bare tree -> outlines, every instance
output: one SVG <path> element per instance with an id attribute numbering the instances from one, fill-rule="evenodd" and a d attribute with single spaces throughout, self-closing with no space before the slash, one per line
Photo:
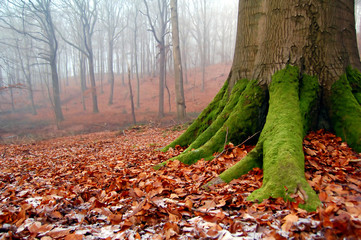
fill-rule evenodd
<path id="1" fill-rule="evenodd" d="M 20 34 L 28 36 L 37 42 L 38 57 L 42 58 L 50 65 L 51 71 L 53 103 L 53 107 L 57 124 L 64 119 L 61 107 L 60 96 L 59 81 L 57 67 L 57 61 L 58 41 L 55 32 L 55 28 L 52 16 L 52 0 L 36 0 L 30 1 L 14 0 L 12 1 L 7 1 L 8 4 L 4 4 L 1 9 L 1 13 L 4 17 L 0 18 L 4 26 Z"/>
<path id="2" fill-rule="evenodd" d="M 143 0 L 146 10 L 145 14 L 148 19 L 149 26 L 152 33 L 159 49 L 159 110 L 158 114 L 160 118 L 164 116 L 164 95 L 165 79 L 166 69 L 165 65 L 166 57 L 166 49 L 165 38 L 167 27 L 169 21 L 168 14 L 168 4 L 167 0 L 157 0 L 156 5 L 157 12 L 157 16 L 154 21 L 152 19 L 148 4 L 146 0 Z"/>
<path id="3" fill-rule="evenodd" d="M 108 80 L 110 84 L 110 93 L 108 102 L 109 106 L 113 104 L 114 86 L 114 45 L 121 35 L 126 26 L 123 22 L 122 16 L 123 2 L 121 3 L 115 0 L 104 0 L 103 3 L 102 21 L 105 27 L 107 33 L 108 49 L 108 61 L 107 59 L 108 67 Z M 117 61 L 119 65 L 119 57 L 117 57 Z"/>
<path id="4" fill-rule="evenodd" d="M 131 80 L 131 69 L 129 63 L 128 66 L 128 81 L 129 91 L 130 95 L 129 93 L 131 105 L 132 118 L 134 126 L 136 123 L 135 111 L 134 106 L 133 94 Z"/>
<path id="5" fill-rule="evenodd" d="M 98 17 L 98 0 L 94 0 L 90 1 L 86 0 L 65 0 L 68 7 L 67 11 L 71 12 L 80 24 L 80 32 L 78 32 L 77 38 L 81 40 L 81 42 L 76 43 L 68 38 L 66 38 L 62 33 L 61 35 L 65 42 L 66 42 L 80 51 L 87 57 L 88 63 L 88 67 L 90 78 L 91 89 L 93 109 L 94 114 L 99 112 L 97 97 L 97 94 L 95 78 L 94 65 L 94 55 L 93 51 L 92 40 L 95 29 L 95 25 L 97 21 Z M 68 20 L 70 21 L 74 21 L 74 17 Z M 72 32 L 75 33 L 75 31 Z"/>
<path id="6" fill-rule="evenodd" d="M 206 74 L 205 69 L 207 65 L 207 59 L 209 44 L 208 45 L 209 38 L 208 34 L 210 19 L 208 16 L 209 3 L 208 5 L 205 0 L 193 0 L 192 2 L 195 9 L 191 15 L 192 21 L 194 27 L 191 33 L 198 45 L 200 56 L 201 65 L 202 73 L 202 82 L 201 86 L 202 92 L 205 88 L 205 76 Z"/>
<path id="7" fill-rule="evenodd" d="M 133 31 L 134 57 L 135 72 L 137 81 L 137 101 L 136 103 L 138 109 L 140 106 L 140 85 L 138 61 L 138 43 L 137 45 L 138 39 L 138 22 L 139 10 L 137 6 L 138 5 L 136 1 L 134 1 L 135 8 L 133 18 L 134 27 Z"/>
<path id="8" fill-rule="evenodd" d="M 177 117 L 181 120 L 185 118 L 186 114 L 186 108 L 184 95 L 183 82 L 183 72 L 182 67 L 181 54 L 179 40 L 178 14 L 177 5 L 177 0 L 170 0 L 171 15 L 172 31 L 173 54 L 174 60 L 175 85 L 176 99 Z"/>

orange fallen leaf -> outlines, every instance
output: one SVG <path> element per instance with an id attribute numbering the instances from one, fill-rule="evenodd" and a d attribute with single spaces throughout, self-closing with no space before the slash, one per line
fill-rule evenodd
<path id="1" fill-rule="evenodd" d="M 290 228 L 294 225 L 293 224 L 297 222 L 299 218 L 298 217 L 298 216 L 294 214 L 290 214 L 285 217 L 284 218 L 285 222 L 281 227 L 282 230 L 286 232 L 289 232 Z"/>
<path id="2" fill-rule="evenodd" d="M 71 234 L 70 234 L 65 237 L 64 240 L 81 240 L 83 239 L 83 235 L 73 234 L 75 233 Z"/>

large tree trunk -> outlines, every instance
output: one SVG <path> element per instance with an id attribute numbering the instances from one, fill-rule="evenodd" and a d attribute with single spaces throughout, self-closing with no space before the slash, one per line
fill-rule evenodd
<path id="1" fill-rule="evenodd" d="M 192 124 L 185 133 L 164 149 L 166 150 L 177 145 L 190 146 L 179 156 L 174 158 L 186 163 L 193 163 L 202 158 L 213 159 L 213 152 L 222 152 L 225 143 L 231 142 L 237 144 L 260 131 L 257 145 L 245 158 L 223 173 L 211 183 L 228 182 L 246 173 L 254 167 L 263 167 L 264 175 L 262 187 L 251 194 L 247 200 L 261 201 L 268 197 L 290 199 L 292 193 L 301 192 L 305 200 L 304 209 L 315 210 L 320 203 L 316 193 L 310 187 L 304 177 L 304 158 L 302 146 L 302 139 L 311 127 L 328 127 L 357 151 L 361 152 L 361 111 L 360 102 L 361 84 L 360 63 L 357 51 L 354 15 L 354 0 L 333 1 L 312 0 L 308 1 L 288 0 L 240 0 L 236 46 L 232 69 L 224 86 L 211 103 Z"/>

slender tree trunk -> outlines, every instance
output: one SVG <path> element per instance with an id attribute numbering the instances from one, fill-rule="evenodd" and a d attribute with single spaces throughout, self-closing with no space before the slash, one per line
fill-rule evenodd
<path id="1" fill-rule="evenodd" d="M 160 118 L 164 117 L 164 90 L 165 86 L 164 82 L 165 72 L 165 53 L 164 38 L 162 44 L 159 45 L 160 49 L 159 68 L 159 110 L 158 115 Z"/>
<path id="2" fill-rule="evenodd" d="M 177 4 L 177 0 L 172 0 L 170 1 L 172 24 L 172 34 L 173 50 L 174 64 L 175 82 L 176 102 L 177 116 L 179 120 L 183 120 L 186 116 L 186 108 L 184 95 L 183 82 L 183 74 L 181 57 L 181 53 L 179 43 L 179 36 L 178 17 Z"/>
<path id="3" fill-rule="evenodd" d="M 33 93 L 32 81 L 32 77 L 30 67 L 29 59 L 27 56 L 27 68 L 26 79 L 29 95 L 29 99 L 31 102 L 32 113 L 33 115 L 37 115 L 36 107 L 35 105 Z"/>
<path id="4" fill-rule="evenodd" d="M 99 55 L 99 67 L 100 83 L 100 93 L 103 94 L 104 92 L 103 84 L 104 80 L 104 64 L 105 66 L 104 61 L 103 53 L 104 51 L 102 42 L 101 45 Z"/>
<path id="5" fill-rule="evenodd" d="M 10 92 L 11 104 L 11 108 L 12 112 L 15 112 L 15 107 L 14 98 L 13 89 L 12 85 L 14 84 L 14 80 L 13 76 L 9 76 L 8 74 L 8 78 L 10 82 L 9 81 L 10 88 L 9 86 Z"/>
<path id="6" fill-rule="evenodd" d="M 137 23 L 136 25 L 137 20 L 137 16 L 138 14 L 136 13 L 135 21 L 134 38 L 134 57 L 135 67 L 137 83 L 137 100 L 136 105 L 138 109 L 140 106 L 140 81 L 139 76 L 138 61 L 138 57 L 137 40 Z"/>
<path id="7" fill-rule="evenodd" d="M 92 102 L 93 106 L 93 111 L 94 113 L 98 113 L 99 112 L 97 98 L 97 94 L 95 76 L 94 70 L 93 55 L 91 50 L 88 57 L 89 71 L 91 87 Z"/>
<path id="8" fill-rule="evenodd" d="M 164 79 L 164 85 L 167 92 L 168 98 L 168 104 L 169 114 L 172 111 L 171 106 L 171 96 L 170 91 L 167 84 L 167 75 L 165 72 Z M 165 61 L 165 69 L 167 69 L 167 64 L 166 64 L 167 62 Z"/>
<path id="9" fill-rule="evenodd" d="M 131 80 L 131 69 L 129 65 L 128 68 L 128 83 L 130 96 L 131 108 L 133 124 L 135 125 L 136 123 L 135 111 L 133 97 L 132 87 Z"/>
<path id="10" fill-rule="evenodd" d="M 112 105 L 113 103 L 114 84 L 114 78 L 113 61 L 114 52 L 113 47 L 114 43 L 112 39 L 111 40 L 109 36 L 108 49 L 108 80 L 110 84 L 110 93 L 109 98 L 108 105 Z M 118 60 L 117 61 L 118 63 Z"/>
<path id="11" fill-rule="evenodd" d="M 53 57 L 51 62 L 50 63 L 52 82 L 53 98 L 54 110 L 57 124 L 62 121 L 64 120 L 64 119 L 61 107 L 60 95 L 59 82 L 58 78 L 56 60 L 55 62 L 56 57 Z"/>
<path id="12" fill-rule="evenodd" d="M 83 110 L 86 111 L 85 93 L 86 89 L 87 89 L 86 82 L 86 70 L 85 61 L 86 61 L 84 56 L 83 53 L 80 53 L 79 62 L 79 71 L 81 90 L 82 98 L 82 102 Z"/>

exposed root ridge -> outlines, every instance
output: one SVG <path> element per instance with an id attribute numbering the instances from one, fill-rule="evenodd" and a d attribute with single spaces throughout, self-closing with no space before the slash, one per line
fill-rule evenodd
<path id="1" fill-rule="evenodd" d="M 265 95 L 264 91 L 258 86 L 256 81 L 240 80 L 235 86 L 227 104 L 224 108 L 224 110 L 210 127 L 193 142 L 187 150 L 180 155 L 167 161 L 171 161 L 176 159 L 187 164 L 192 164 L 201 159 L 209 160 L 213 159 L 213 153 L 223 151 L 225 138 L 229 142 L 236 144 L 242 141 L 259 130 L 260 126 L 260 122 L 258 120 L 259 112 L 264 101 Z M 162 163 L 155 167 L 163 166 L 166 163 Z"/>
<path id="2" fill-rule="evenodd" d="M 351 88 L 350 83 L 356 88 L 355 79 L 357 78 L 361 79 L 361 74 L 355 70 L 350 73 L 351 70 L 348 69 L 348 73 L 341 76 L 339 80 L 334 83 L 331 90 L 332 92 L 330 109 L 329 113 L 331 121 L 332 126 L 337 136 L 339 136 L 345 141 L 356 151 L 361 152 L 361 107 L 359 103 L 352 92 L 353 88 Z"/>

